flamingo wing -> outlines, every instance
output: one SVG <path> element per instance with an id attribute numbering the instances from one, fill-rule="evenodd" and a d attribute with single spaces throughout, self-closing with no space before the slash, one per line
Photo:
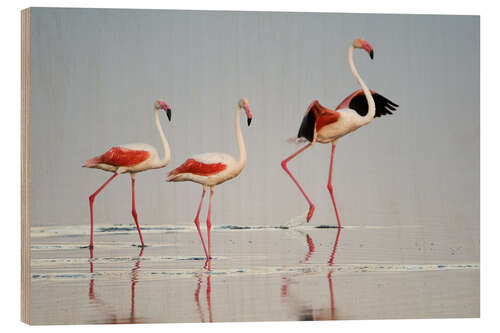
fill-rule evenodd
<path id="1" fill-rule="evenodd" d="M 197 160 L 193 158 L 189 158 L 181 165 L 175 169 L 169 172 L 168 176 L 174 176 L 183 173 L 188 173 L 195 174 L 201 176 L 208 176 L 216 174 L 226 169 L 227 165 L 221 162 L 215 163 L 205 163 Z"/>
<path id="2" fill-rule="evenodd" d="M 298 138 L 302 137 L 312 142 L 314 139 L 314 133 L 318 131 L 326 125 L 336 122 L 340 118 L 340 113 L 335 110 L 331 110 L 323 106 L 315 99 L 309 106 L 303 119 L 297 136 Z"/>
<path id="3" fill-rule="evenodd" d="M 86 162 L 85 166 L 94 166 L 98 164 L 105 164 L 112 165 L 118 167 L 127 167 L 134 166 L 148 159 L 150 155 L 149 151 L 140 150 L 135 150 L 122 147 L 113 147 L 105 153 L 99 156 L 93 158 Z"/>
<path id="4" fill-rule="evenodd" d="M 373 95 L 376 107 L 375 117 L 379 117 L 383 115 L 392 114 L 393 111 L 396 111 L 396 108 L 400 106 L 399 105 L 391 101 L 385 97 L 379 94 L 375 93 Z"/>
<path id="5" fill-rule="evenodd" d="M 364 94 L 362 90 L 358 90 L 353 93 L 345 98 L 337 107 L 336 110 L 345 108 L 349 108 L 356 111 L 360 116 L 365 116 L 368 112 L 368 104 Z M 379 117 L 383 115 L 392 114 L 396 109 L 399 105 L 391 101 L 385 97 L 371 90 L 370 91 L 375 102 L 376 111 L 375 112 L 375 117 Z"/>

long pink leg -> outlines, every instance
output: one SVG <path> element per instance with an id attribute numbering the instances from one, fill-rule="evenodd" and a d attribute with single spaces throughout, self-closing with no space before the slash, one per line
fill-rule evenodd
<path id="1" fill-rule="evenodd" d="M 88 291 L 89 300 L 93 300 L 95 298 L 94 285 L 94 278 L 93 274 L 91 274 L 89 286 L 89 293 Z M 90 273 L 94 273 L 93 258 L 94 260 L 93 249 L 92 247 L 89 248 L 90 256 L 89 260 L 90 266 Z"/>
<path id="2" fill-rule="evenodd" d="M 207 224 L 208 245 L 208 255 L 207 259 L 211 259 L 211 214 L 211 210 L 212 200 L 214 192 L 214 188 L 212 187 L 211 186 L 210 191 L 209 204 L 207 220 L 206 224 Z"/>
<path id="3" fill-rule="evenodd" d="M 89 248 L 93 248 L 93 206 L 94 200 L 98 193 L 112 180 L 119 174 L 115 173 L 114 173 L 99 189 L 89 197 L 90 212 L 91 218 L 90 235 L 90 239 Z"/>
<path id="4" fill-rule="evenodd" d="M 334 297 L 333 288 L 332 275 L 332 271 L 330 270 L 328 274 L 329 287 L 330 297 L 330 305 L 331 317 L 330 319 L 334 320 L 334 313 L 335 309 L 334 304 Z M 334 260 L 337 249 L 338 244 L 341 231 L 340 227 L 338 230 L 337 228 L 337 233 L 334 245 L 328 263 L 331 267 L 334 263 Z"/>
<path id="5" fill-rule="evenodd" d="M 337 232 L 337 233 L 334 245 L 328 263 L 330 266 L 333 265 L 336 252 L 339 240 L 340 234 L 341 229 L 339 228 Z"/>
<path id="6" fill-rule="evenodd" d="M 287 163 L 296 156 L 301 153 L 312 145 L 312 143 L 310 143 L 305 146 L 289 157 L 281 162 L 281 166 L 285 171 L 292 179 L 299 189 L 309 204 L 310 208 L 307 217 L 307 222 L 309 222 L 314 212 L 315 207 L 306 194 L 301 186 L 288 169 L 287 167 Z"/>
<path id="7" fill-rule="evenodd" d="M 207 301 L 207 305 L 209 316 L 209 322 L 213 322 L 213 316 L 211 302 L 211 275 L 208 275 L 207 278 L 207 286 L 206 293 Z"/>
<path id="8" fill-rule="evenodd" d="M 333 194 L 332 178 L 333 164 L 333 160 L 335 148 L 335 144 L 332 144 L 331 157 L 330 162 L 329 175 L 327 187 L 328 191 L 329 191 L 335 212 L 338 224 L 338 227 L 341 228 L 341 225 L 336 205 Z"/>
<path id="9" fill-rule="evenodd" d="M 207 278 L 207 286 L 206 291 L 207 305 L 209 316 L 209 322 L 213 322 L 213 318 L 211 302 L 211 273 L 210 275 L 211 267 L 211 263 L 209 260 L 207 267 L 208 273 L 209 271 Z M 211 192 L 212 194 L 213 190 L 211 187 Z"/>
<path id="10" fill-rule="evenodd" d="M 201 232 L 200 227 L 199 217 L 203 201 L 206 191 L 206 187 L 204 186 L 203 188 L 202 195 L 198 209 L 197 214 L 194 221 L 202 243 L 203 249 L 207 259 L 208 259 L 209 256 L 207 251 L 203 237 Z"/>
<path id="11" fill-rule="evenodd" d="M 131 305 L 130 318 L 130 322 L 133 323 L 135 322 L 135 287 L 138 281 L 138 271 L 140 268 L 141 261 L 140 259 L 136 261 L 135 266 L 132 270 L 131 287 Z M 142 247 L 139 254 L 139 258 L 142 257 L 144 251 L 144 247 Z"/>
<path id="12" fill-rule="evenodd" d="M 332 274 L 332 270 L 330 270 L 328 274 L 329 287 L 330 297 L 330 305 L 331 317 L 330 319 L 334 320 L 334 313 L 335 309 L 334 304 L 334 296 L 333 289 Z M 331 267 L 334 263 L 334 260 L 339 240 L 341 229 L 337 229 L 337 233 L 334 245 L 328 263 Z"/>
<path id="13" fill-rule="evenodd" d="M 143 247 L 145 246 L 138 221 L 137 213 L 135 207 L 135 177 L 132 173 L 131 175 L 132 193 L 132 215 L 135 221 L 136 226 L 138 231 L 141 243 L 141 247 Z"/>
<path id="14" fill-rule="evenodd" d="M 334 320 L 334 314 L 335 310 L 334 301 L 333 284 L 332 277 L 332 271 L 330 271 L 327 276 L 328 278 L 329 285 L 330 299 L 330 319 Z"/>
<path id="15" fill-rule="evenodd" d="M 308 251 L 305 257 L 301 262 L 301 263 L 305 263 L 308 262 L 312 255 L 315 251 L 315 247 L 312 238 L 311 238 L 308 233 L 306 236 L 306 240 L 308 245 Z"/>
<path id="16" fill-rule="evenodd" d="M 199 314 L 201 322 L 205 322 L 204 316 L 202 311 L 200 302 L 199 297 L 200 292 L 201 288 L 202 280 L 202 275 L 200 274 L 201 275 L 197 275 L 197 288 L 194 295 L 197 310 Z"/>
<path id="17" fill-rule="evenodd" d="M 284 276 L 283 278 L 282 276 L 283 284 L 281 288 L 281 296 L 283 299 L 287 297 L 288 295 L 288 288 L 291 280 L 288 278 Z"/>

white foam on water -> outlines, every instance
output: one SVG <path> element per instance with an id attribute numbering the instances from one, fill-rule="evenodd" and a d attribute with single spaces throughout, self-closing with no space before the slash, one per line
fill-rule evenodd
<path id="1" fill-rule="evenodd" d="M 76 225 L 72 226 L 54 226 L 32 227 L 31 230 L 31 238 L 57 237 L 63 236 L 66 237 L 88 236 L 90 232 L 88 225 Z M 100 225 L 95 227 L 94 232 L 95 235 L 100 234 L 124 234 L 137 233 L 135 224 L 111 224 L 109 225 Z M 191 232 L 197 229 L 193 226 L 159 225 L 145 225 L 140 227 L 143 234 L 176 232 Z"/>
<path id="2" fill-rule="evenodd" d="M 90 262 L 98 264 L 111 264 L 144 261 L 155 263 L 182 261 L 204 261 L 206 260 L 205 256 L 140 256 L 130 257 L 124 256 L 122 257 L 97 257 L 91 259 L 87 257 L 73 258 L 54 258 L 32 259 L 31 264 L 33 268 L 42 269 L 50 269 L 51 266 L 64 264 L 65 268 L 69 265 L 82 265 Z M 226 257 L 220 256 L 215 256 L 211 259 L 215 261 L 228 259 Z"/>
<path id="3" fill-rule="evenodd" d="M 213 269 L 209 271 L 200 269 L 183 269 L 151 270 L 139 269 L 137 278 L 141 280 L 155 280 L 189 278 L 198 274 L 210 275 L 215 277 L 220 276 L 228 277 L 232 276 L 251 275 L 296 274 L 319 274 L 331 272 L 336 274 L 371 273 L 383 272 L 387 273 L 394 272 L 414 272 L 447 271 L 453 270 L 460 271 L 471 271 L 480 269 L 480 265 L 476 263 L 434 264 L 375 264 L 351 264 L 317 265 L 283 266 L 264 266 L 248 268 L 217 269 Z M 130 270 L 103 270 L 92 273 L 72 272 L 52 272 L 48 273 L 32 274 L 32 281 L 71 281 L 77 279 L 87 279 L 91 277 L 112 281 L 123 280 L 130 280 Z"/>
<path id="4" fill-rule="evenodd" d="M 215 225 L 212 230 L 216 231 L 239 232 L 250 231 L 274 231 L 294 229 L 301 230 L 328 229 L 338 229 L 337 225 L 322 224 L 316 225 L 306 222 L 304 214 L 293 218 L 281 225 L 255 225 L 251 226 L 239 225 L 223 225 L 219 226 Z M 89 225 L 76 225 L 74 226 L 55 226 L 31 227 L 31 238 L 37 238 L 60 237 L 81 237 L 89 235 Z M 177 225 L 145 225 L 141 227 L 142 234 L 161 234 L 191 232 L 197 232 L 196 227 L 191 223 L 188 222 Z M 97 226 L 94 231 L 95 235 L 130 234 L 138 233 L 134 224 L 109 224 Z M 366 229 L 370 230 L 387 229 L 406 229 L 423 228 L 423 225 L 397 225 L 379 226 L 375 225 L 355 226 L 352 225 L 348 226 L 343 226 L 342 229 L 351 230 Z M 43 250 L 43 246 L 36 245 L 33 250 Z M 206 227 L 202 226 L 202 231 L 206 231 Z"/>
<path id="5" fill-rule="evenodd" d="M 31 246 L 31 251 L 50 251 L 65 250 L 63 251 L 72 250 L 80 250 L 88 247 L 88 243 L 62 243 L 58 244 L 52 243 L 38 243 Z M 100 242 L 94 249 L 110 249 L 139 248 L 138 246 L 130 243 L 118 242 Z M 164 243 L 148 243 L 145 248 L 152 247 L 167 247 L 172 246 L 172 244 Z"/>

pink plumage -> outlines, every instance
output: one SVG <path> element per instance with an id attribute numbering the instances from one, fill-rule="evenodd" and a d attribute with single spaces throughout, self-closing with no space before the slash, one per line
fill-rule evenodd
<path id="1" fill-rule="evenodd" d="M 94 167 L 99 164 L 107 164 L 118 167 L 123 166 L 127 167 L 134 166 L 148 159 L 150 155 L 149 151 L 139 150 L 134 150 L 122 147 L 113 147 L 105 153 L 99 156 L 93 158 L 87 161 L 84 166 L 87 167 Z"/>
<path id="2" fill-rule="evenodd" d="M 306 141 L 311 142 L 281 162 L 282 167 L 296 185 L 301 193 L 309 204 L 309 210 L 306 217 L 306 221 L 309 222 L 313 215 L 315 207 L 301 186 L 287 167 L 287 163 L 292 159 L 316 143 L 332 143 L 329 174 L 327 186 L 336 216 L 339 229 L 341 225 L 333 193 L 332 178 L 333 158 L 336 145 L 340 138 L 371 122 L 373 118 L 393 113 L 398 105 L 369 89 L 358 74 L 353 62 L 353 50 L 356 48 L 364 49 L 370 56 L 373 60 L 373 48 L 369 43 L 357 37 L 351 44 L 349 48 L 349 65 L 353 75 L 360 85 L 362 89 L 356 91 L 348 96 L 337 106 L 335 110 L 331 110 L 323 106 L 316 100 L 310 104 L 304 116 L 296 139 L 290 141 L 300 143 Z"/>
<path id="3" fill-rule="evenodd" d="M 211 258 L 211 207 L 215 186 L 216 186 L 236 177 L 241 173 L 246 163 L 246 151 L 241 131 L 240 122 L 241 111 L 245 110 L 248 125 L 250 125 L 252 119 L 252 115 L 247 98 L 244 98 L 239 101 L 236 113 L 236 135 L 239 153 L 239 159 L 235 160 L 232 156 L 222 153 L 207 153 L 193 156 L 189 158 L 181 165 L 168 173 L 167 181 L 172 182 L 178 182 L 189 181 L 198 183 L 203 186 L 202 195 L 196 216 L 194 221 L 198 231 L 204 252 L 208 262 Z M 207 226 L 208 252 L 200 228 L 199 217 L 207 187 L 210 187 L 210 194 L 209 205 L 206 224 Z"/>
<path id="4" fill-rule="evenodd" d="M 359 89 L 348 96 L 334 109 L 337 110 L 347 108 L 349 107 L 349 105 L 353 98 L 358 96 L 361 94 L 363 94 L 364 96 L 363 90 Z M 372 90 L 370 90 L 371 94 L 373 95 L 376 93 Z"/>
<path id="5" fill-rule="evenodd" d="M 124 173 L 130 173 L 132 189 L 132 215 L 134 219 L 142 246 L 145 246 L 138 221 L 138 216 L 135 207 L 135 175 L 140 172 L 152 169 L 162 168 L 167 165 L 170 159 L 170 148 L 161 127 L 158 112 L 160 109 L 165 111 L 169 120 L 171 117 L 171 109 L 163 100 L 157 100 L 154 105 L 154 116 L 156 124 L 164 150 L 164 156 L 161 160 L 158 153 L 154 147 L 144 144 L 131 144 L 111 148 L 103 154 L 90 159 L 85 162 L 83 167 L 99 169 L 114 173 L 111 177 L 89 197 L 90 213 L 90 237 L 89 248 L 93 248 L 93 205 L 95 197 L 118 175 Z"/>
<path id="6" fill-rule="evenodd" d="M 201 176 L 208 176 L 216 174 L 226 169 L 227 165 L 221 162 L 217 163 L 213 163 L 209 164 L 198 161 L 193 158 L 189 158 L 181 165 L 168 173 L 168 176 L 174 176 L 183 173 L 189 173 Z"/>

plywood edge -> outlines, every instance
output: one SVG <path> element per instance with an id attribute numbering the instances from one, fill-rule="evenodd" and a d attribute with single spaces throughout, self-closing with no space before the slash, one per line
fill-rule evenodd
<path id="1" fill-rule="evenodd" d="M 21 11 L 21 321 L 30 325 L 30 296 L 31 292 L 30 253 L 30 236 L 29 197 L 30 169 L 29 165 L 30 149 L 30 143 L 29 139 L 30 129 L 29 121 L 30 101 L 30 7 Z"/>

